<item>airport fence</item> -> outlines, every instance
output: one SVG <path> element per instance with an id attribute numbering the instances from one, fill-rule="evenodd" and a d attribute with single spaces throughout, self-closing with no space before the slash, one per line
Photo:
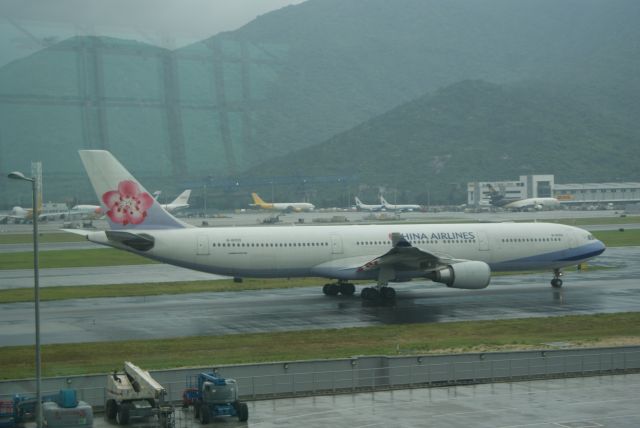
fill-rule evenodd
<path id="1" fill-rule="evenodd" d="M 390 356 L 364 356 L 345 359 L 282 362 L 276 363 L 219 366 L 153 371 L 152 376 L 167 389 L 167 400 L 179 403 L 189 378 L 203 372 L 217 372 L 220 376 L 237 379 L 242 399 L 253 400 L 286 397 L 348 393 L 389 389 L 400 389 L 556 378 L 640 372 L 640 347 L 615 347 L 606 348 L 453 354 L 441 355 Z M 43 395 L 52 394 L 63 388 L 72 388 L 77 390 L 78 398 L 100 409 L 105 401 L 105 374 L 79 376 L 48 378 L 42 380 Z M 9 399 L 15 394 L 35 396 L 35 379 L 0 382 L 0 399 Z"/>

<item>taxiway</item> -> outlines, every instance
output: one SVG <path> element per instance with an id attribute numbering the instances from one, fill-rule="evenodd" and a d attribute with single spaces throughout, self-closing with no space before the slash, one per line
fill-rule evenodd
<path id="1" fill-rule="evenodd" d="M 139 297 L 84 299 L 44 302 L 40 306 L 42 325 L 42 343 L 61 343 L 180 337 L 188 336 L 370 326 L 401 323 L 440 322 L 622 312 L 636 311 L 640 304 L 640 247 L 610 248 L 597 259 L 597 264 L 616 268 L 571 273 L 565 277 L 565 286 L 559 291 L 549 286 L 550 273 L 502 276 L 494 277 L 489 287 L 483 290 L 458 290 L 446 288 L 428 281 L 415 281 L 396 285 L 398 296 L 394 304 L 387 306 L 373 306 L 361 300 L 359 296 L 324 296 L 318 287 L 236 292 L 204 293 Z M 0 341 L 4 346 L 33 344 L 33 308 L 31 303 L 0 304 Z"/>

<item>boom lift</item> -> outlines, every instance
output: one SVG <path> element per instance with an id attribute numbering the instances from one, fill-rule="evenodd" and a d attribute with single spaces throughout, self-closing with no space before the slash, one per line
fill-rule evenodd
<path id="1" fill-rule="evenodd" d="M 163 426 L 173 426 L 173 407 L 164 405 L 166 390 L 146 371 L 129 362 L 124 362 L 124 372 L 120 373 L 115 371 L 107 376 L 107 385 L 105 411 L 108 419 L 115 419 L 119 425 L 127 425 L 132 418 L 147 418 L 157 413 Z"/>
<path id="2" fill-rule="evenodd" d="M 248 420 L 248 409 L 247 404 L 238 400 L 238 390 L 236 381 L 233 379 L 226 379 L 219 376 L 215 373 L 200 373 L 197 378 L 197 390 L 192 387 L 185 390 L 188 394 L 194 406 L 194 417 L 200 420 L 201 424 L 208 424 L 212 417 L 228 416 L 237 417 L 239 421 L 243 422 Z"/>

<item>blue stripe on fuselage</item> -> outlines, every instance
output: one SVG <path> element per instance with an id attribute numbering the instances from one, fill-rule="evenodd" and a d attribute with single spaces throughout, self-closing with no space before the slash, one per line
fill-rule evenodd
<path id="1" fill-rule="evenodd" d="M 597 256 L 604 252 L 605 246 L 599 240 L 585 245 L 574 248 L 546 253 L 528 257 L 495 263 L 490 263 L 492 271 L 523 270 L 543 268 L 547 268 L 551 266 L 559 267 L 571 265 Z"/>

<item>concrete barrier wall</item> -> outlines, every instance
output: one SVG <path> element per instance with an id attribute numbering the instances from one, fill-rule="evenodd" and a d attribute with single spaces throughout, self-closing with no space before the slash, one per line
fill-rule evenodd
<path id="1" fill-rule="evenodd" d="M 222 376 L 237 379 L 243 399 L 256 399 L 283 396 L 309 395 L 361 391 L 368 390 L 487 382 L 631 372 L 640 370 L 640 347 L 604 348 L 434 355 L 389 357 L 385 356 L 354 357 L 349 359 L 300 361 L 258 364 L 219 366 L 153 371 L 152 376 L 167 389 L 170 401 L 179 401 L 190 377 L 204 371 L 216 371 Z M 79 399 L 98 407 L 104 404 L 105 374 L 48 378 L 42 380 L 43 395 L 52 394 L 63 388 L 77 389 Z M 0 399 L 10 398 L 15 394 L 35 395 L 35 379 L 0 382 Z"/>

